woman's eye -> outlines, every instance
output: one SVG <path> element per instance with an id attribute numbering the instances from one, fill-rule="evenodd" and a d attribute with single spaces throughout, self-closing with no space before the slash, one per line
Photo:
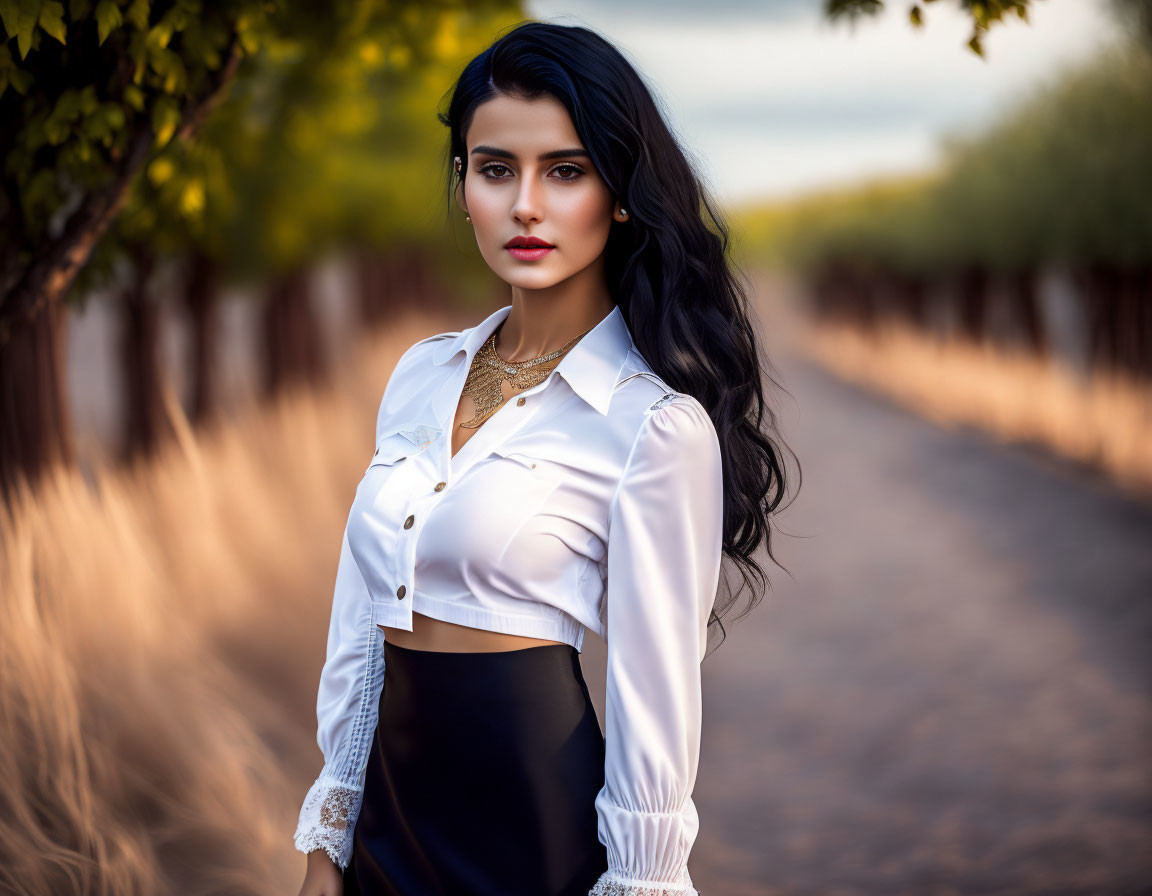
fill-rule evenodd
<path id="1" fill-rule="evenodd" d="M 507 169 L 507 166 L 497 163 L 493 163 L 488 165 L 487 165 L 480 168 L 480 172 L 489 180 L 498 180 L 503 178 L 491 175 L 490 172 L 496 169 Z"/>
<path id="2" fill-rule="evenodd" d="M 571 164 L 562 164 L 553 169 L 553 173 L 557 174 L 557 180 L 574 181 L 583 175 L 582 169 L 578 166 Z M 500 163 L 489 163 L 478 170 L 487 180 L 494 181 L 507 179 L 505 175 L 495 172 L 508 172 L 508 166 Z M 567 172 L 562 174 L 559 172 Z"/>

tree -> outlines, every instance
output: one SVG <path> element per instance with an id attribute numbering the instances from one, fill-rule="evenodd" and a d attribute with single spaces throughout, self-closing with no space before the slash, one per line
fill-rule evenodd
<path id="1" fill-rule="evenodd" d="M 1026 22 L 1031 0 L 955 0 L 959 7 L 972 17 L 973 30 L 967 45 L 970 50 L 983 58 L 983 37 L 992 25 L 1002 21 L 1007 16 L 1015 15 Z M 846 19 L 854 23 L 859 19 L 880 13 L 884 7 L 884 0 L 825 0 L 825 15 L 832 21 Z M 918 28 L 923 24 L 923 6 L 938 0 L 923 0 L 918 3 L 913 3 L 908 12 L 910 22 Z"/>
<path id="2" fill-rule="evenodd" d="M 7 494 L 17 473 L 33 476 L 55 461 L 72 461 L 70 428 L 63 423 L 59 323 L 61 302 L 121 207 L 134 179 L 157 149 L 192 134 L 233 77 L 240 58 L 258 48 L 270 5 L 257 0 L 203 6 L 196 0 L 180 0 L 155 6 L 148 0 L 134 0 L 123 8 L 114 0 L 71 0 L 67 9 L 57 0 L 2 0 L 0 7 L 5 42 L 0 43 L 0 184 L 0 231 L 5 235 L 0 251 L 0 488 Z"/>

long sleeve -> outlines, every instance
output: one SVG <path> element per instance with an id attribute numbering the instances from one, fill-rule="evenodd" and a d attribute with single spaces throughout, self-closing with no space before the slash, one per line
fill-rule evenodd
<path id="1" fill-rule="evenodd" d="M 377 723 L 378 703 L 383 684 L 384 666 L 381 632 L 373 622 L 368 590 L 349 548 L 346 525 L 343 537 L 335 584 L 324 666 L 321 672 L 317 698 L 317 741 L 324 758 L 323 768 L 304 799 L 294 840 L 297 849 L 305 853 L 322 848 L 342 870 L 351 860 L 354 827 L 362 802 L 366 764 Z"/>
<path id="2" fill-rule="evenodd" d="M 370 592 L 349 547 L 347 523 L 343 534 L 332 601 L 325 660 L 320 677 L 317 696 L 317 743 L 325 759 L 320 773 L 304 798 L 294 839 L 297 850 L 306 853 L 322 848 L 342 870 L 351 860 L 355 824 L 362 804 L 366 767 L 378 720 L 378 706 L 384 679 L 383 634 L 373 620 Z M 419 351 L 450 334 L 437 334 L 415 342 L 399 358 L 386 384 L 377 413 L 374 444 L 378 446 L 385 423 L 407 396 L 394 385 L 404 380 L 407 364 L 418 363 Z"/>
<path id="3" fill-rule="evenodd" d="M 349 547 L 347 523 L 343 533 L 332 601 L 325 658 L 317 691 L 317 742 L 324 759 L 322 770 L 304 798 L 294 839 L 296 848 L 305 854 L 322 848 L 342 870 L 351 860 L 354 829 L 362 803 L 366 766 L 378 719 L 378 704 L 384 681 L 383 635 L 373 621 L 370 593 Z M 379 407 L 375 426 L 377 445 L 388 410 L 389 394 L 398 372 L 422 340 L 404 353 L 391 374 Z"/>
<path id="4" fill-rule="evenodd" d="M 607 847 L 608 867 L 590 892 L 590 896 L 697 896 L 686 865 L 700 821 L 691 796 L 697 771 L 701 733 L 701 664 L 706 648 L 707 625 L 718 584 L 722 548 L 723 486 L 720 449 L 715 429 L 703 406 L 694 397 L 681 394 L 652 406 L 636 438 L 610 510 L 607 556 L 607 671 L 605 784 L 596 799 L 599 838 Z"/>

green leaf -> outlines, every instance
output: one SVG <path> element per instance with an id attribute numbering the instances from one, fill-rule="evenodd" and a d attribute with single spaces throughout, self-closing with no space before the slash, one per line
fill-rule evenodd
<path id="1" fill-rule="evenodd" d="M 9 81 L 11 85 L 15 90 L 23 95 L 27 94 L 33 83 L 33 73 L 16 68 L 11 68 L 8 73 Z"/>
<path id="2" fill-rule="evenodd" d="M 140 88 L 133 84 L 128 84 L 125 88 L 123 96 L 125 102 L 134 109 L 139 112 L 144 111 L 145 105 L 145 97 L 144 93 Z"/>
<path id="3" fill-rule="evenodd" d="M 40 10 L 38 22 L 42 29 L 61 43 L 66 45 L 66 27 L 63 20 L 64 10 L 63 4 L 54 0 L 46 0 Z"/>
<path id="4" fill-rule="evenodd" d="M 103 116 L 108 125 L 111 130 L 119 130 L 123 128 L 126 120 L 124 110 L 119 106 L 113 103 L 105 103 L 102 107 Z"/>
<path id="5" fill-rule="evenodd" d="M 80 108 L 83 113 L 87 115 L 91 114 L 98 108 L 100 103 L 96 93 L 95 85 L 91 84 L 87 84 L 80 92 Z"/>
<path id="6" fill-rule="evenodd" d="M 68 121 L 54 118 L 49 118 L 45 123 L 44 128 L 47 140 L 52 145 L 58 145 L 62 143 L 67 139 L 71 132 L 71 127 Z"/>
<path id="7" fill-rule="evenodd" d="M 149 28 L 150 8 L 149 0 L 133 0 L 125 14 L 127 19 L 132 26 L 140 31 L 145 31 Z"/>
<path id="8" fill-rule="evenodd" d="M 109 34 L 118 27 L 122 25 L 122 18 L 118 5 L 112 0 L 101 0 L 94 11 L 98 26 L 98 44 L 102 45 Z"/>
<path id="9" fill-rule="evenodd" d="M 70 121 L 76 119 L 80 114 L 82 97 L 81 92 L 73 88 L 67 88 L 60 95 L 52 112 L 52 116 L 62 121 Z"/>
<path id="10" fill-rule="evenodd" d="M 56 192 L 55 170 L 49 168 L 41 168 L 30 177 L 22 192 L 21 200 L 26 212 L 30 217 L 34 217 L 40 208 L 46 208 L 53 205 Z"/>
<path id="11" fill-rule="evenodd" d="M 163 19 L 148 30 L 148 38 L 150 43 L 159 48 L 166 48 L 170 41 L 173 33 L 173 29 L 171 23 Z"/>
<path id="12" fill-rule="evenodd" d="M 12 11 L 11 24 L 5 19 L 5 28 L 8 33 L 16 36 L 21 60 L 25 59 L 32 46 L 33 35 L 40 9 L 40 3 L 22 3 Z"/>
<path id="13" fill-rule="evenodd" d="M 0 22 L 3 26 L 8 37 L 16 33 L 18 10 L 17 4 L 12 0 L 0 0 Z"/>
<path id="14" fill-rule="evenodd" d="M 154 104 L 152 111 L 152 126 L 157 146 L 163 146 L 171 139 L 180 121 L 180 113 L 176 101 L 169 97 L 159 97 Z"/>

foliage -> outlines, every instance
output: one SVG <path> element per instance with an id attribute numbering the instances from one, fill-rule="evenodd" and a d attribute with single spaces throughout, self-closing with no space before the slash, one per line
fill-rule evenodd
<path id="1" fill-rule="evenodd" d="M 966 45 L 974 54 L 984 57 L 983 37 L 992 26 L 1013 15 L 1024 21 L 1028 21 L 1028 11 L 1033 0 L 956 0 L 957 6 L 971 17 L 974 29 Z M 825 0 L 824 11 L 829 20 L 847 19 L 852 22 L 867 16 L 873 16 L 884 10 L 883 0 Z M 937 0 L 922 0 L 909 8 L 909 20 L 913 26 L 922 27 L 924 19 L 923 6 L 932 3 Z"/>
<path id="2" fill-rule="evenodd" d="M 148 129 L 155 150 L 172 142 L 188 108 L 213 89 L 212 73 L 220 69 L 233 46 L 242 54 L 254 52 L 261 42 L 272 6 L 264 0 L 242 0 L 204 7 L 196 0 L 179 0 L 155 10 L 150 0 L 134 0 L 123 6 L 111 0 L 70 0 L 67 10 L 56 0 L 0 0 L 0 14 L 5 40 L 0 45 L 0 119 L 5 123 L 0 140 L 4 160 L 3 179 L 7 203 L 0 221 L 21 234 L 25 248 L 47 234 L 56 217 L 82 193 L 114 182 L 135 134 Z"/>
<path id="3" fill-rule="evenodd" d="M 227 4 L 203 4 L 197 0 L 53 3 L 34 0 L 0 0 L 6 42 L 0 43 L 0 146 L 4 159 L 0 228 L 7 236 L 0 257 L 0 297 L 62 232 L 87 199 L 128 179 L 107 230 L 68 294 L 74 300 L 113 278 L 119 258 L 142 249 L 172 255 L 192 248 L 217 259 L 227 274 L 256 277 L 311 261 L 330 246 L 351 241 L 379 246 L 401 237 L 418 241 L 444 229 L 434 223 L 435 188 L 442 180 L 442 130 L 435 116 L 438 102 L 466 60 L 490 41 L 497 30 L 522 19 L 518 3 L 500 0 L 481 3 L 351 0 L 316 5 L 294 0 L 235 0 Z M 218 91 L 222 68 L 232 52 L 238 57 L 227 91 Z"/>

